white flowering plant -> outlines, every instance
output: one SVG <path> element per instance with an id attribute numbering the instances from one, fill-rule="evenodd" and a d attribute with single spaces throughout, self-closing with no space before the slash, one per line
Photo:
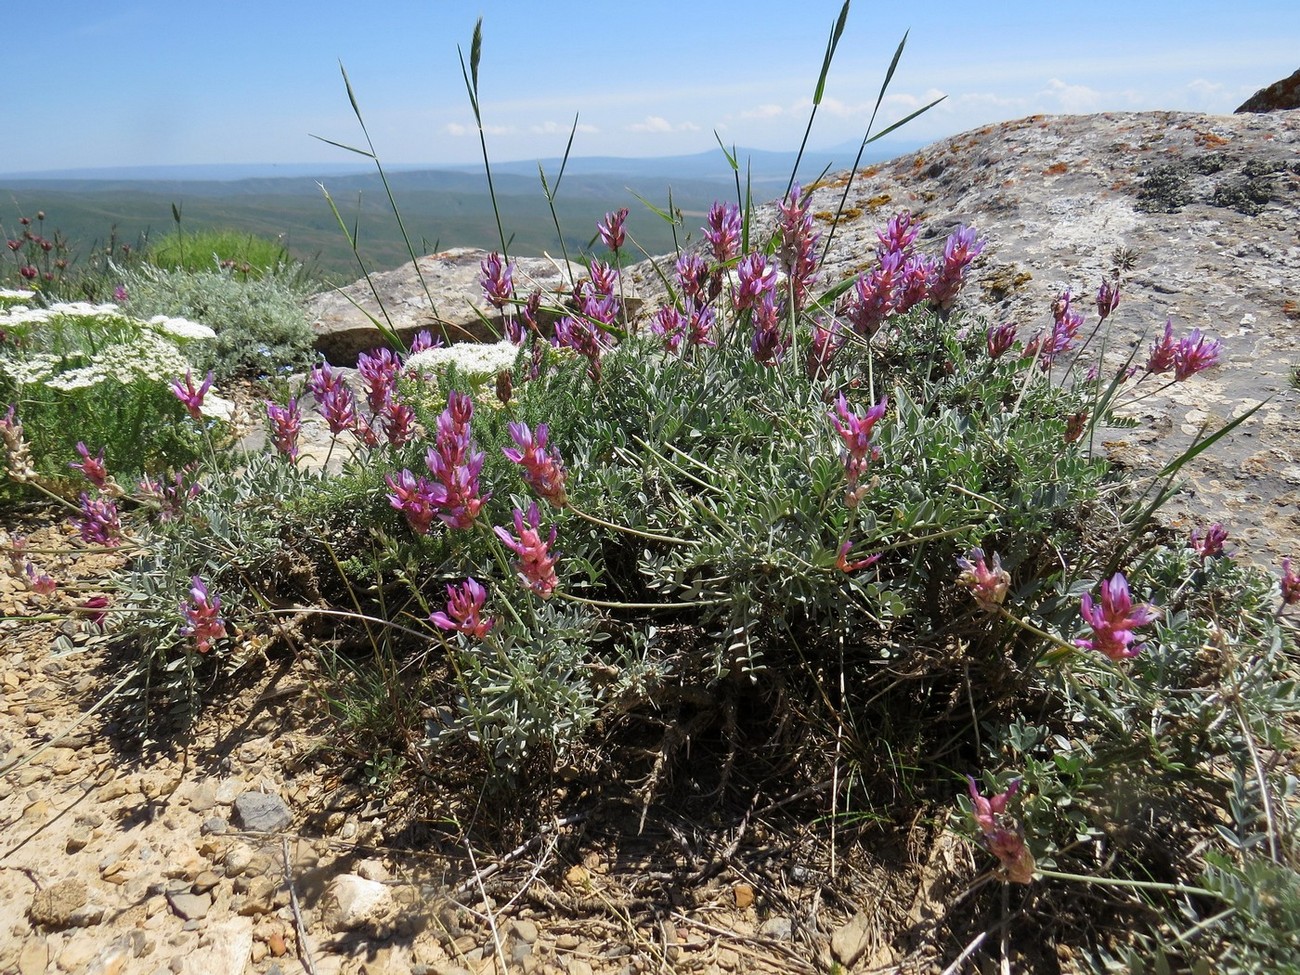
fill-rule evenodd
<path id="1" fill-rule="evenodd" d="M 163 468 L 180 466 L 197 457 L 203 440 L 185 421 L 186 412 L 169 389 L 169 381 L 191 369 L 191 356 L 197 343 L 210 342 L 216 334 L 208 326 L 182 318 L 159 316 L 144 321 L 131 315 L 115 304 L 58 303 L 46 308 L 29 306 L 7 293 L 0 297 L 0 412 L 12 406 L 23 423 L 35 468 L 48 479 L 75 481 L 68 465 L 77 457 L 76 444 L 82 443 L 95 452 L 104 447 L 118 470 L 131 473 L 162 472 Z"/>

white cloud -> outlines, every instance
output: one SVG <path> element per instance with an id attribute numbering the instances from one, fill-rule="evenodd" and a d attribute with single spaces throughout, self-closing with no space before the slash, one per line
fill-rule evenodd
<path id="1" fill-rule="evenodd" d="M 453 122 L 444 125 L 441 131 L 445 134 L 454 137 L 461 137 L 478 131 L 473 127 Z M 485 134 L 497 136 L 513 134 L 515 130 L 513 126 L 506 126 L 489 124 L 482 127 Z"/>
<path id="2" fill-rule="evenodd" d="M 1046 90 L 1040 91 L 1037 96 L 1055 105 L 1057 109 L 1068 114 L 1082 114 L 1101 110 L 1103 103 L 1102 95 L 1096 90 L 1083 85 L 1071 85 L 1053 77 L 1048 82 Z"/>
<path id="3" fill-rule="evenodd" d="M 564 125 L 549 120 L 543 123 L 530 125 L 529 131 L 533 134 L 544 135 L 567 135 L 572 129 L 572 124 Z M 579 123 L 576 128 L 577 132 L 585 134 L 594 134 L 600 131 L 599 127 L 586 123 Z"/>
<path id="4" fill-rule="evenodd" d="M 764 104 L 752 109 L 745 110 L 739 113 L 739 118 L 752 119 L 762 119 L 771 118 L 785 114 L 786 110 L 783 106 L 775 104 Z"/>
<path id="5" fill-rule="evenodd" d="M 672 125 L 665 119 L 659 116 L 647 116 L 643 122 L 635 123 L 626 126 L 627 130 L 635 132 L 653 132 L 662 133 L 671 132 L 673 129 Z"/>

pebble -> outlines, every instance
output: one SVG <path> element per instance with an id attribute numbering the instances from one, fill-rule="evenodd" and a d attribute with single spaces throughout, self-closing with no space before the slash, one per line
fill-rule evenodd
<path id="1" fill-rule="evenodd" d="M 209 893 L 169 892 L 166 896 L 174 912 L 185 921 L 193 921 L 205 918 L 212 905 L 212 897 Z"/>
<path id="2" fill-rule="evenodd" d="M 222 835 L 229 831 L 229 825 L 226 820 L 220 817 L 211 817 L 203 822 L 200 827 L 200 831 L 201 835 Z"/>
<path id="3" fill-rule="evenodd" d="M 242 829 L 252 832 L 278 832 L 289 826 L 292 821 L 292 815 L 288 808 L 278 796 L 260 792 L 245 792 L 234 800 L 234 822 Z"/>

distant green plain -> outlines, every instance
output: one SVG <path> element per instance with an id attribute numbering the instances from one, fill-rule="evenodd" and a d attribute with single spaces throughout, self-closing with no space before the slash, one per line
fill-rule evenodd
<path id="1" fill-rule="evenodd" d="M 22 180 L 0 188 L 0 222 L 8 236 L 15 236 L 19 217 L 45 211 L 44 236 L 59 232 L 69 241 L 73 254 L 83 259 L 92 247 L 104 247 L 113 233 L 117 241 L 135 246 L 142 235 L 158 238 L 174 230 L 172 204 L 181 209 L 183 230 L 230 229 L 283 240 L 290 255 L 335 284 L 359 278 L 358 263 L 319 186 L 311 179 L 276 178 L 232 181 Z M 686 215 L 678 237 L 698 237 L 707 209 L 715 199 L 735 199 L 735 185 L 723 179 L 565 175 L 555 204 L 570 257 L 590 250 L 596 224 L 608 210 L 629 207 L 628 232 L 647 253 L 657 256 L 674 250 L 673 228 L 632 194 L 637 193 L 661 210 L 668 210 L 670 185 L 673 207 Z M 389 174 L 394 195 L 416 254 L 461 246 L 500 249 L 496 224 L 484 177 L 466 173 L 433 171 Z M 344 176 L 325 183 L 351 233 L 355 231 L 361 256 L 371 270 L 390 269 L 410 260 L 383 187 L 375 176 Z M 497 180 L 497 198 L 512 255 L 561 255 L 560 245 L 539 179 L 507 174 Z"/>

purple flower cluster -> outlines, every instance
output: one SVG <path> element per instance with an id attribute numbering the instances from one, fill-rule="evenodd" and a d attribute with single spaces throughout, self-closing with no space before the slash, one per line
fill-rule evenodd
<path id="1" fill-rule="evenodd" d="M 486 599 L 486 590 L 474 579 L 468 576 L 461 585 L 447 585 L 446 590 L 448 598 L 446 612 L 438 611 L 431 614 L 429 620 L 443 630 L 461 632 L 479 640 L 484 639 L 495 624 L 492 618 L 483 618 L 482 612 Z"/>
<path id="2" fill-rule="evenodd" d="M 598 233 L 606 247 L 617 254 L 621 249 L 625 241 L 625 229 L 624 224 L 629 212 L 628 208 L 624 207 L 614 212 L 606 213 L 604 221 L 598 224 Z"/>
<path id="3" fill-rule="evenodd" d="M 1217 365 L 1222 350 L 1221 343 L 1202 334 L 1197 328 L 1180 340 L 1174 341 L 1172 321 L 1167 319 L 1162 335 L 1151 347 L 1144 373 L 1152 375 L 1174 372 L 1174 382 L 1181 382 L 1195 374 Z"/>
<path id="4" fill-rule="evenodd" d="M 209 593 L 207 584 L 196 574 L 192 578 L 188 599 L 181 604 L 181 612 L 185 622 L 180 631 L 182 635 L 193 639 L 195 648 L 201 654 L 208 652 L 215 641 L 227 637 L 226 623 L 220 614 L 221 600 L 216 596 Z"/>
<path id="5" fill-rule="evenodd" d="M 121 538 L 121 525 L 119 512 L 115 503 L 110 499 L 101 497 L 92 500 L 85 491 L 78 496 L 82 516 L 71 518 L 72 523 L 78 530 L 83 540 L 90 544 L 99 545 L 111 548 L 119 546 Z"/>
<path id="6" fill-rule="evenodd" d="M 982 251 L 986 244 L 986 239 L 978 239 L 974 228 L 960 225 L 946 240 L 943 257 L 943 264 L 937 269 L 929 288 L 929 298 L 932 306 L 942 314 L 947 314 L 952 308 L 964 281 L 967 268 Z"/>
<path id="7" fill-rule="evenodd" d="M 427 534 L 435 516 L 452 529 L 464 529 L 471 526 L 489 495 L 481 495 L 478 479 L 485 455 L 475 449 L 469 432 L 473 409 L 472 401 L 467 395 L 453 391 L 449 394 L 448 405 L 437 421 L 435 445 L 427 450 L 425 460 L 432 480 L 405 470 L 385 478 L 392 493 L 387 496 L 393 508 L 402 511 L 413 531 L 421 535 Z"/>
<path id="8" fill-rule="evenodd" d="M 526 516 L 518 507 L 512 512 L 515 532 L 513 536 L 504 528 L 497 526 L 493 530 L 503 544 L 517 555 L 516 569 L 521 582 L 544 599 L 552 595 L 559 581 L 555 571 L 557 555 L 552 551 L 557 533 L 553 525 L 544 541 L 540 533 L 540 515 L 536 502 L 532 502 Z"/>
<path id="9" fill-rule="evenodd" d="M 778 230 L 780 241 L 778 253 L 789 284 L 791 300 L 796 308 L 804 307 L 809 289 L 816 278 L 817 263 L 814 251 L 821 234 L 813 230 L 813 218 L 809 210 L 810 194 L 803 194 L 799 184 L 795 183 L 784 200 L 778 203 Z"/>
<path id="10" fill-rule="evenodd" d="M 1112 578 L 1102 582 L 1100 603 L 1095 603 L 1090 593 L 1085 593 L 1081 600 L 1080 615 L 1093 631 L 1090 638 L 1076 640 L 1075 644 L 1082 648 L 1096 650 L 1116 662 L 1139 655 L 1144 646 L 1135 643 L 1134 630 L 1158 619 L 1158 609 L 1148 604 L 1134 605 L 1126 578 L 1122 573 L 1116 573 Z"/>
<path id="11" fill-rule="evenodd" d="M 291 462 L 296 462 L 299 452 L 298 440 L 301 430 L 301 415 L 296 397 L 292 397 L 284 406 L 265 400 L 267 415 L 271 428 L 271 439 L 277 450 Z"/>
<path id="12" fill-rule="evenodd" d="M 715 261 L 719 264 L 725 264 L 739 255 L 743 227 L 740 209 L 737 205 L 714 202 L 707 215 L 707 225 L 704 229 L 704 235 L 709 244 Z"/>
<path id="13" fill-rule="evenodd" d="M 547 451 L 548 426 L 540 423 L 534 433 L 524 422 L 509 422 L 508 431 L 519 449 L 503 448 L 503 453 L 508 459 L 522 467 L 524 479 L 535 492 L 556 507 L 564 507 L 567 502 L 565 487 L 566 473 L 558 456 Z"/>
<path id="14" fill-rule="evenodd" d="M 1199 527 L 1192 530 L 1189 540 L 1189 547 L 1203 559 L 1220 556 L 1224 554 L 1223 545 L 1228 537 L 1228 530 L 1221 524 L 1216 522 L 1205 529 Z"/>
<path id="15" fill-rule="evenodd" d="M 850 507 L 856 507 L 869 488 L 862 480 L 873 462 L 879 459 L 881 452 L 874 442 L 876 425 L 886 412 L 888 404 L 887 397 L 882 399 L 862 415 L 852 410 L 842 392 L 836 401 L 835 410 L 830 416 L 833 425 L 843 444 L 841 455 L 844 464 L 847 484 L 845 502 Z"/>

